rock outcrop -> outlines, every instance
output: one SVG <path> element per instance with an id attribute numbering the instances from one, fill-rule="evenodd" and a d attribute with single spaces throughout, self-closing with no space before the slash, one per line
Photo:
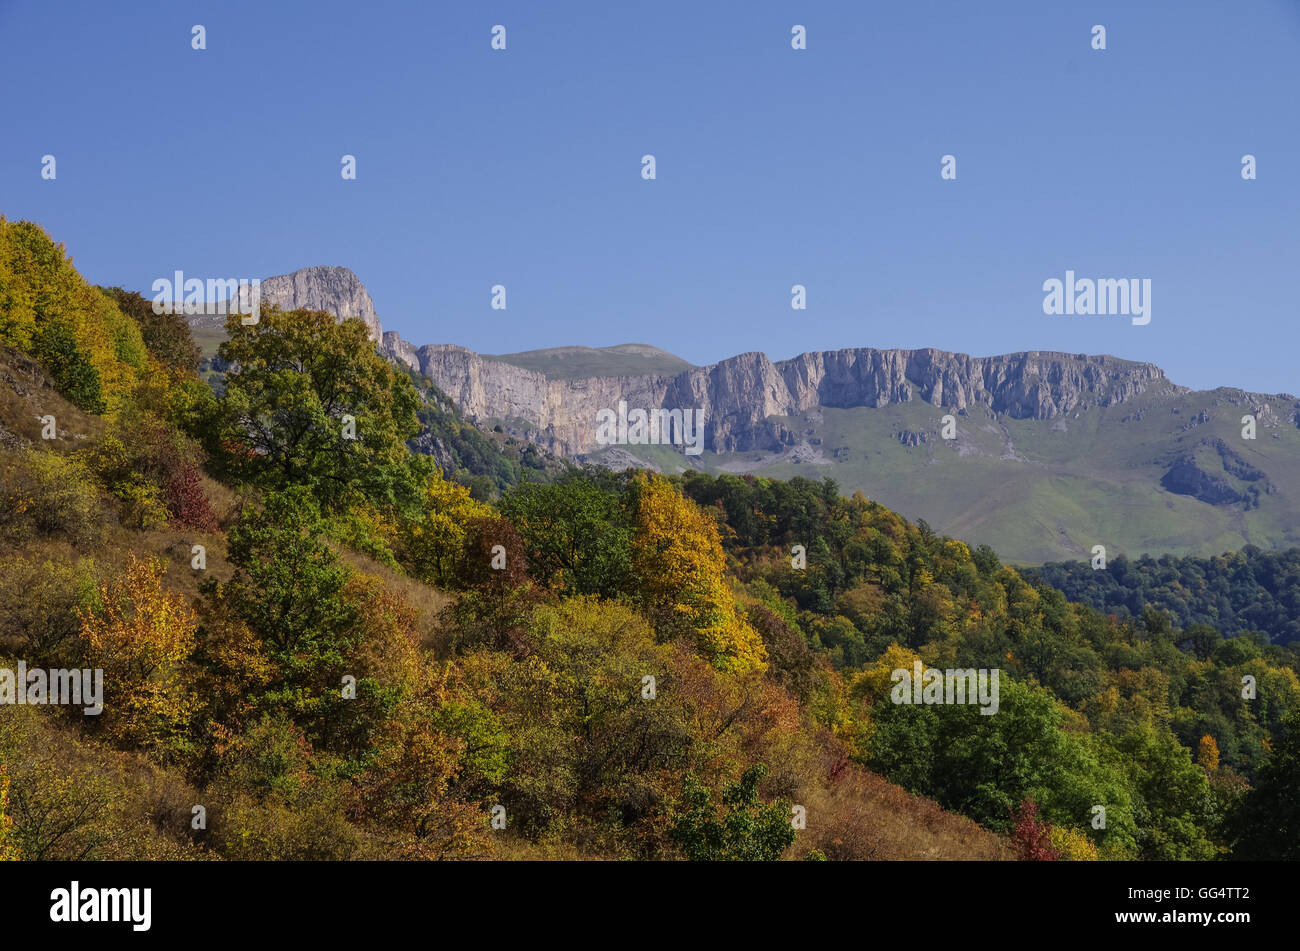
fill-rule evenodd
<path id="1" fill-rule="evenodd" d="M 797 436 L 772 417 L 789 416 L 820 407 L 877 407 L 917 400 L 958 412 L 981 406 L 1014 418 L 1053 419 L 1087 407 L 1118 404 L 1156 387 L 1179 393 L 1157 366 L 1109 357 L 1036 352 L 981 358 L 935 350 L 878 350 L 866 348 L 804 354 L 775 364 L 762 353 L 747 353 L 673 376 L 603 377 L 578 380 L 549 380 L 542 374 L 484 358 L 463 347 L 436 344 L 415 350 L 420 372 L 428 376 L 475 422 L 497 421 L 554 453 L 571 456 L 596 450 L 596 414 L 624 402 L 632 409 L 704 409 L 707 448 L 717 451 L 771 450 L 795 444 Z"/>
<path id="2" fill-rule="evenodd" d="M 797 445 L 801 438 L 778 419 L 822 408 L 880 407 L 917 400 L 961 414 L 979 406 L 1015 418 L 1058 419 L 1079 409 L 1123 403 L 1155 387 L 1180 392 L 1155 365 L 1102 356 L 1031 352 L 982 358 L 936 350 L 882 350 L 863 348 L 807 353 L 775 363 L 762 353 L 751 352 L 675 374 L 555 378 L 453 345 L 413 346 L 394 331 L 383 332 L 371 298 L 360 280 L 348 268 L 319 266 L 262 281 L 262 301 L 285 309 L 312 308 L 363 320 L 380 350 L 397 362 L 429 377 L 476 424 L 491 422 L 558 455 L 577 456 L 603 448 L 597 441 L 597 413 L 625 404 L 630 410 L 704 410 L 706 448 L 716 451 L 784 450 Z"/>
<path id="3" fill-rule="evenodd" d="M 371 339 L 380 342 L 382 333 L 380 322 L 369 294 L 359 278 L 347 267 L 313 266 L 284 275 L 263 279 L 260 284 L 262 306 L 276 306 L 284 310 L 303 308 L 331 312 L 340 319 L 357 318 L 363 321 L 369 330 Z"/>
<path id="4" fill-rule="evenodd" d="M 416 347 L 403 339 L 394 331 L 385 331 L 382 335 L 380 350 L 399 362 L 418 372 L 420 368 Z"/>

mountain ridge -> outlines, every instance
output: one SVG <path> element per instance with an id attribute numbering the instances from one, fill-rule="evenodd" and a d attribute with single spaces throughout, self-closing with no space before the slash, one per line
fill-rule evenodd
<path id="1" fill-rule="evenodd" d="M 1231 386 L 1199 391 L 1173 383 L 1157 364 L 1101 355 L 1032 350 L 982 357 L 931 348 L 810 351 L 777 362 L 755 350 L 675 373 L 572 375 L 598 348 L 562 347 L 503 356 L 541 361 L 548 373 L 454 344 L 410 344 L 394 331 L 382 331 L 376 314 L 371 331 L 380 352 L 436 385 L 469 424 L 524 441 L 560 458 L 617 469 L 638 466 L 671 473 L 689 470 L 780 479 L 833 476 L 841 485 L 971 543 L 986 543 L 1025 565 L 1087 556 L 1096 543 L 1112 553 L 1205 554 L 1247 544 L 1282 546 L 1300 544 L 1300 401 L 1289 394 L 1255 394 Z M 703 411 L 701 451 L 688 456 L 681 445 L 607 444 L 598 438 L 598 415 L 623 409 Z M 310 298 L 332 313 L 365 308 L 354 283 L 339 276 L 300 275 L 270 282 L 269 304 Z M 1245 415 L 1255 418 L 1258 438 L 1244 435 Z M 557 373 L 548 361 L 566 364 Z"/>
<path id="2" fill-rule="evenodd" d="M 472 420 L 524 420 L 532 426 L 529 438 L 560 455 L 577 455 L 597 450 L 595 413 L 623 402 L 644 409 L 704 409 L 707 448 L 717 452 L 771 450 L 796 442 L 788 428 L 769 419 L 808 411 L 815 407 L 879 407 L 917 400 L 964 415 L 977 405 L 1017 419 L 1052 419 L 1078 409 L 1119 404 L 1155 388 L 1178 394 L 1191 391 L 1170 382 L 1156 365 L 1112 357 L 1031 351 L 984 358 L 929 348 L 915 350 L 862 348 L 809 352 L 778 362 L 755 350 L 674 375 L 609 376 L 567 380 L 548 379 L 544 374 L 499 363 L 456 344 L 435 344 L 413 349 L 421 373 L 431 378 Z"/>

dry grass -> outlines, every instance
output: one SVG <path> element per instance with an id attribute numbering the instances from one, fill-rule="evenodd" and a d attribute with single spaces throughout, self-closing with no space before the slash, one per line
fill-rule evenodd
<path id="1" fill-rule="evenodd" d="M 440 612 L 455 600 L 453 596 L 410 577 L 364 554 L 340 547 L 339 553 L 343 561 L 358 571 L 378 577 L 389 592 L 400 597 L 417 612 L 416 627 L 421 645 L 426 648 L 432 648 L 438 635 Z"/>
<path id="2" fill-rule="evenodd" d="M 0 447 L 16 448 L 26 442 L 66 451 L 85 447 L 98 441 L 104 430 L 103 418 L 79 410 L 56 392 L 48 376 L 35 360 L 12 348 L 0 347 Z M 57 434 L 57 439 L 43 440 L 41 416 L 54 415 Z"/>
<path id="3" fill-rule="evenodd" d="M 948 812 L 932 801 L 915 795 L 875 774 L 846 763 L 829 745 L 824 753 L 827 781 L 801 791 L 807 814 L 807 825 L 786 857 L 802 858 L 816 848 L 832 860 L 916 861 L 1014 860 L 1013 854 L 1006 840 L 964 817 Z"/>

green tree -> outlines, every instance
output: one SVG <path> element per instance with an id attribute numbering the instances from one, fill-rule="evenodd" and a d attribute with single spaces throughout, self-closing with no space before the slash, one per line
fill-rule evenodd
<path id="1" fill-rule="evenodd" d="M 399 374 L 375 350 L 365 325 L 355 318 L 338 322 L 327 312 L 300 310 L 285 312 L 272 309 L 261 314 L 258 323 L 245 325 L 237 314 L 226 320 L 227 339 L 218 350 L 222 359 L 236 366 L 225 376 L 226 389 L 218 404 L 221 421 L 218 436 L 227 466 L 235 473 L 272 488 L 304 484 L 327 510 L 341 508 L 353 492 L 382 507 L 413 510 L 418 506 L 432 462 L 411 455 L 404 442 L 419 431 L 419 396 L 405 375 Z"/>
<path id="2" fill-rule="evenodd" d="M 203 589 L 216 616 L 219 608 L 230 611 L 255 634 L 271 667 L 254 703 L 255 708 L 270 713 L 287 712 L 315 743 L 338 743 L 342 734 L 354 732 L 350 724 L 365 697 L 358 683 L 357 699 L 344 699 L 340 687 L 343 675 L 359 673 L 352 663 L 362 638 L 358 607 L 344 592 L 353 575 L 323 540 L 323 524 L 317 507 L 305 486 L 296 486 L 267 495 L 265 510 L 248 507 L 230 532 L 229 559 L 237 570 L 228 582 L 208 582 Z"/>
<path id="3" fill-rule="evenodd" d="M 79 408 L 94 413 L 103 413 L 106 407 L 102 392 L 100 377 L 87 352 L 82 349 L 71 326 L 63 320 L 48 320 L 38 325 L 33 336 L 33 354 L 50 374 L 58 391 Z"/>
<path id="4" fill-rule="evenodd" d="M 758 787 L 767 772 L 766 765 L 759 763 L 746 769 L 739 781 L 727 787 L 722 796 L 722 810 L 715 805 L 711 791 L 691 773 L 685 778 L 682 801 L 684 807 L 673 820 L 672 837 L 689 859 L 696 861 L 736 860 L 743 861 L 775 861 L 796 840 L 789 805 L 782 801 L 764 804 L 759 797 Z"/>
<path id="5" fill-rule="evenodd" d="M 120 287 L 99 288 L 117 305 L 118 309 L 138 325 L 145 348 L 156 359 L 168 366 L 190 373 L 197 373 L 202 352 L 193 340 L 187 323 L 182 315 L 169 310 L 156 314 L 152 302 L 137 292 L 127 291 Z"/>
<path id="6" fill-rule="evenodd" d="M 514 523 L 524 541 L 531 572 L 538 581 L 567 595 L 592 593 L 611 598 L 628 591 L 633 528 L 617 487 L 608 481 L 585 475 L 568 477 L 550 485 L 524 484 L 501 500 L 501 511 Z"/>
<path id="7" fill-rule="evenodd" d="M 1282 735 L 1276 740 L 1261 769 L 1255 787 L 1248 792 L 1230 824 L 1234 834 L 1233 858 L 1250 860 L 1300 860 L 1300 772 L 1300 708 L 1296 708 L 1284 722 Z"/>

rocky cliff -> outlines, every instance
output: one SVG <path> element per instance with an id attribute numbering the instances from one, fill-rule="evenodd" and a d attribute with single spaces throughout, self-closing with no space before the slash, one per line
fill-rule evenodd
<path id="1" fill-rule="evenodd" d="M 381 341 L 381 326 L 372 301 L 364 285 L 350 269 L 344 267 L 314 266 L 283 275 L 264 279 L 260 282 L 261 300 L 264 306 L 274 305 L 284 310 L 303 308 L 331 312 L 341 319 L 358 318 L 369 328 L 371 339 Z"/>
<path id="2" fill-rule="evenodd" d="M 348 268 L 319 266 L 267 279 L 261 285 L 263 302 L 287 309 L 305 307 L 363 320 L 382 353 L 431 378 L 474 423 L 501 422 L 505 428 L 556 454 L 570 456 L 596 451 L 597 414 L 626 402 L 628 409 L 704 410 L 706 448 L 717 451 L 774 450 L 798 441 L 777 419 L 820 407 L 878 407 L 917 400 L 961 414 L 979 405 L 1013 418 L 1052 419 L 1084 408 L 1122 403 L 1155 387 L 1181 393 L 1157 366 L 1104 356 L 1030 352 L 983 358 L 934 350 L 881 350 L 863 348 L 807 353 L 776 363 L 754 351 L 675 374 L 558 379 L 453 345 L 414 346 L 392 331 L 383 332 L 370 297 L 361 281 Z"/>
<path id="3" fill-rule="evenodd" d="M 595 451 L 596 413 L 625 402 L 629 408 L 705 410 L 707 448 L 718 451 L 767 450 L 794 443 L 794 436 L 770 417 L 788 416 L 818 407 L 876 407 L 917 400 L 960 413 L 979 405 L 1014 418 L 1051 419 L 1082 408 L 1119 404 L 1155 387 L 1181 393 L 1157 366 L 1109 357 L 1032 352 L 982 358 L 933 350 L 876 350 L 867 348 L 809 353 L 775 364 L 762 353 L 748 353 L 672 376 L 603 377 L 580 380 L 548 380 L 544 375 L 488 359 L 460 346 L 422 346 L 414 352 L 420 368 L 475 422 L 501 421 L 556 454 L 571 455 Z"/>

